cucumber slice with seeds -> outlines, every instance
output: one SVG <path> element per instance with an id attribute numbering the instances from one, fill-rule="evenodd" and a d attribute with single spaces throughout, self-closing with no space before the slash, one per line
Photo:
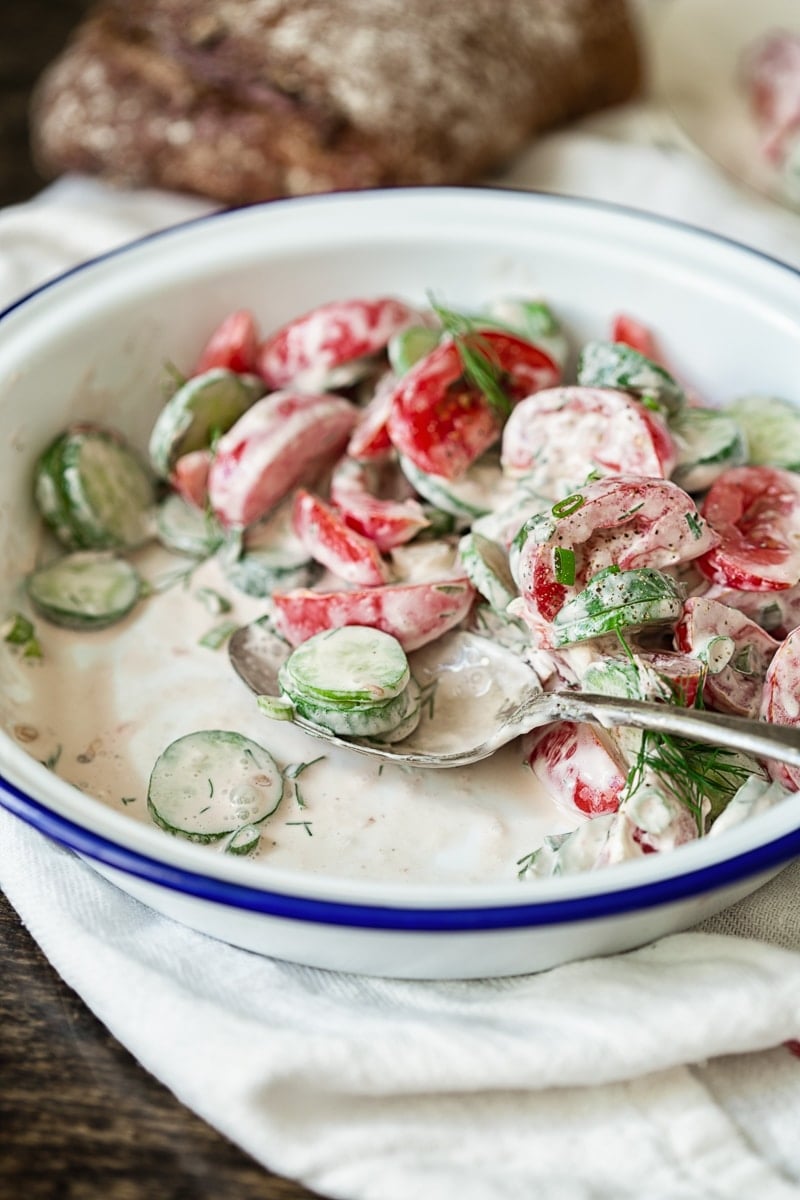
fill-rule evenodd
<path id="1" fill-rule="evenodd" d="M 122 619 L 134 606 L 141 595 L 142 581 L 136 570 L 127 561 L 103 552 L 78 551 L 32 573 L 27 580 L 28 594 L 36 610 L 51 623 L 71 629 L 92 630 L 104 628 Z"/>
<path id="2" fill-rule="evenodd" d="M 800 472 L 800 408 L 783 398 L 770 396 L 749 395 L 736 400 L 726 411 L 743 429 L 748 448 L 748 462 L 753 465 L 767 465 Z"/>
<path id="3" fill-rule="evenodd" d="M 281 686 L 294 702 L 298 697 L 346 708 L 373 705 L 397 696 L 407 687 L 410 677 L 408 658 L 397 639 L 377 629 L 363 626 L 344 626 L 314 635 L 295 649 L 281 669 Z"/>
<path id="4" fill-rule="evenodd" d="M 165 830 L 197 842 L 209 843 L 231 834 L 239 834 L 246 846 L 251 839 L 245 838 L 243 828 L 257 826 L 276 810 L 283 796 L 284 779 L 272 756 L 262 747 L 239 733 L 220 730 L 192 732 L 171 743 L 159 757 L 152 770 L 148 787 L 148 809 L 154 821 Z"/>
<path id="5" fill-rule="evenodd" d="M 175 461 L 184 454 L 208 447 L 214 436 L 226 432 L 245 411 L 264 394 L 264 383 L 255 376 L 238 374 L 225 368 L 215 368 L 191 378 L 175 392 L 161 411 L 152 430 L 149 445 L 150 459 L 158 475 L 167 479 Z"/>
<path id="6" fill-rule="evenodd" d="M 34 486 L 35 500 L 44 519 L 61 543 L 71 549 L 129 549 L 141 545 L 153 535 L 153 512 L 156 501 L 154 482 L 137 455 L 116 431 L 90 426 L 76 426 L 65 431 L 49 446 L 37 463 Z"/>

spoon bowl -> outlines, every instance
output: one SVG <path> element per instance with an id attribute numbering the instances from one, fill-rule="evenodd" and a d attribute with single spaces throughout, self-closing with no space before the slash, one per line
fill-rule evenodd
<path id="1" fill-rule="evenodd" d="M 370 740 L 341 737 L 295 713 L 292 721 L 309 735 L 360 754 L 401 765 L 438 769 L 465 766 L 486 759 L 520 735 L 559 721 L 590 722 L 608 726 L 627 726 L 685 737 L 800 767 L 800 736 L 795 729 L 739 717 L 653 702 L 571 691 L 544 691 L 534 670 L 507 649 L 473 633 L 457 629 L 408 656 L 412 674 L 431 695 L 416 730 L 401 742 L 386 746 Z M 238 629 L 229 642 L 229 658 L 236 672 L 256 695 L 279 695 L 278 671 L 293 649 L 262 619 Z"/>

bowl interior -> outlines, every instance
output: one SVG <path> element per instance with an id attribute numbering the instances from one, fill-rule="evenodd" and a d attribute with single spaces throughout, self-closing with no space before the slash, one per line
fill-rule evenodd
<path id="1" fill-rule="evenodd" d="M 581 201 L 500 191 L 418 190 L 282 202 L 200 220 L 78 269 L 10 310 L 0 325 L 0 418 L 5 434 L 0 475 L 0 613 L 25 607 L 21 582 L 43 552 L 42 529 L 31 499 L 32 465 L 49 441 L 70 421 L 89 420 L 117 427 L 142 450 L 163 397 L 165 363 L 187 371 L 214 325 L 234 308 L 250 307 L 264 332 L 321 302 L 344 297 L 391 294 L 424 304 L 428 295 L 465 310 L 498 295 L 543 295 L 562 318 L 574 344 L 607 333 L 613 314 L 627 311 L 655 329 L 668 362 L 699 397 L 716 404 L 747 392 L 775 393 L 800 403 L 800 281 L 789 269 L 727 243 L 663 221 Z M 186 645 L 173 653 L 170 673 L 162 677 L 157 625 L 141 624 L 84 638 L 47 629 L 54 662 L 69 664 L 40 712 L 42 686 L 34 671 L 9 654 L 0 655 L 1 768 L 9 779 L 71 817 L 152 853 L 195 864 L 204 850 L 179 844 L 151 827 L 142 795 L 126 796 L 125 773 L 138 772 L 135 792 L 164 744 L 190 727 L 237 727 L 263 741 L 263 719 L 247 708 L 236 680 L 221 681 L 205 661 L 188 651 L 211 621 L 195 611 Z M 541 811 L 526 812 L 525 787 L 512 760 L 472 769 L 469 787 L 451 781 L 429 822 L 429 837 L 417 836 L 426 808 L 402 813 L 369 766 L 333 755 L 323 768 L 329 776 L 328 816 L 329 852 L 312 851 L 302 809 L 284 815 L 296 836 L 293 848 L 273 856 L 266 868 L 345 878 L 356 886 L 402 885 L 405 869 L 391 846 L 398 837 L 416 841 L 421 883 L 456 888 L 476 882 L 513 889 L 511 845 L 524 854 L 544 825 Z M 785 817 L 768 817 L 748 833 L 730 834 L 732 850 L 790 827 Z M 370 793 L 378 798 L 383 828 L 380 853 L 368 826 Z M 281 731 L 284 761 L 302 761 L 308 746 Z M 217 854 L 208 869 L 253 877 L 252 864 L 225 861 Z M 175 587 L 164 602 L 180 625 L 186 597 Z M 455 851 L 441 833 L 448 825 L 468 825 Z M 698 846 L 682 859 L 687 863 L 725 852 Z M 497 860 L 484 878 L 481 872 L 489 843 Z M 99 709 L 108 715 L 102 734 L 92 726 Z M 190 714 L 182 707 L 187 688 L 196 698 Z M 493 797 L 489 818 L 482 806 L 487 793 Z M 81 766 L 61 770 L 83 754 Z"/>

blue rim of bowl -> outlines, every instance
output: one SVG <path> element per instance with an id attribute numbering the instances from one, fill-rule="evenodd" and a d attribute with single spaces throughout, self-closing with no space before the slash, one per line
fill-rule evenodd
<path id="1" fill-rule="evenodd" d="M 52 811 L 0 775 L 0 805 L 51 839 L 82 856 L 146 882 L 206 902 L 275 917 L 335 926 L 416 932 L 465 932 L 554 926 L 624 915 L 687 900 L 771 874 L 800 856 L 800 828 L 733 857 L 661 880 L 586 896 L 530 904 L 448 908 L 409 908 L 351 903 L 296 896 L 217 879 L 168 864 L 117 844 Z M 368 189 L 278 200 L 232 209 L 221 209 L 156 230 L 67 269 L 25 294 L 0 312 L 0 320 L 64 280 L 150 242 L 203 223 L 275 206 L 323 206 L 346 195 L 359 200 L 382 195 L 400 199 L 403 194 L 492 194 L 524 201 L 539 197 L 551 202 L 591 208 L 674 229 L 728 246 L 798 277 L 800 270 L 774 256 L 702 227 L 630 206 L 585 197 L 557 194 L 531 189 L 476 187 L 462 188 Z"/>
<path id="2" fill-rule="evenodd" d="M 57 843 L 97 862 L 146 882 L 205 902 L 278 918 L 332 926 L 415 932 L 467 932 L 556 926 L 630 914 L 698 897 L 778 870 L 800 854 L 800 828 L 737 856 L 661 880 L 586 896 L 527 904 L 484 907 L 417 908 L 335 901 L 293 895 L 222 880 L 164 863 L 92 832 L 46 807 L 0 776 L 0 805 Z"/>

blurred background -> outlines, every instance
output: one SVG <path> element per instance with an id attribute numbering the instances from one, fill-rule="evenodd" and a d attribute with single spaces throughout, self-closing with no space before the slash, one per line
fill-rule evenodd
<path id="1" fill-rule="evenodd" d="M 89 6 L 88 0 L 0 0 L 0 205 L 18 202 L 28 198 L 41 188 L 44 182 L 38 175 L 31 161 L 29 150 L 28 105 L 31 88 L 45 66 L 61 49 L 70 33 Z"/>

